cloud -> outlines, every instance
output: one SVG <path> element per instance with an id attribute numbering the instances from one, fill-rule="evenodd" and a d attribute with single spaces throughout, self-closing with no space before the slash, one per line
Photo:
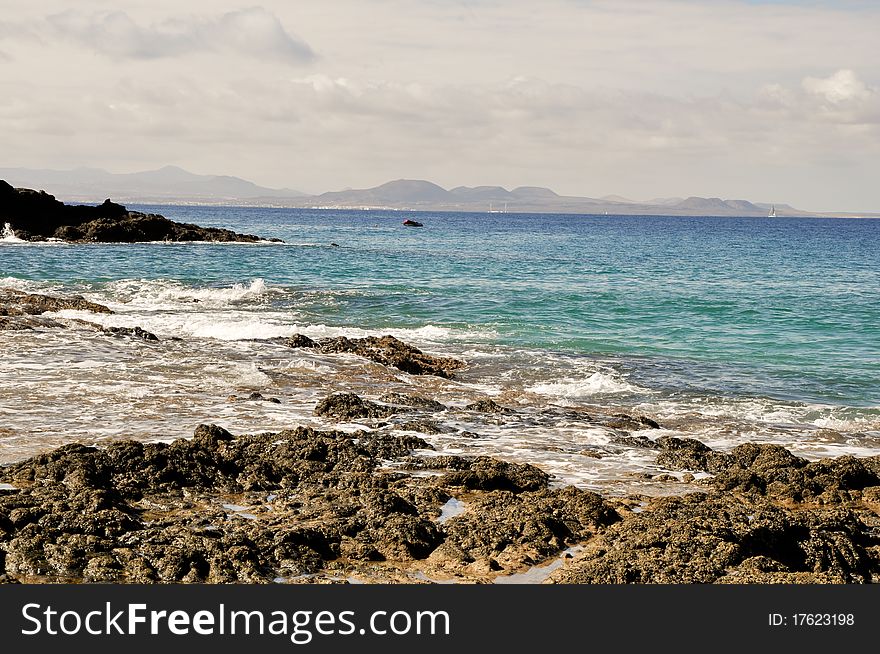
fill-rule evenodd
<path id="1" fill-rule="evenodd" d="M 820 78 L 808 77 L 803 80 L 802 85 L 807 92 L 822 97 L 828 102 L 834 105 L 867 99 L 872 93 L 864 82 L 860 80 L 854 71 L 847 69 L 843 69 L 826 78 Z"/>
<path id="2" fill-rule="evenodd" d="M 316 56 L 306 42 L 289 33 L 275 14 L 259 7 L 224 13 L 216 18 L 180 17 L 145 26 L 139 24 L 123 11 L 87 14 L 76 10 L 71 10 L 48 16 L 46 20 L 57 35 L 109 56 L 136 59 L 156 59 L 203 51 L 227 51 L 262 58 L 270 58 L 298 63 L 308 62 Z"/>

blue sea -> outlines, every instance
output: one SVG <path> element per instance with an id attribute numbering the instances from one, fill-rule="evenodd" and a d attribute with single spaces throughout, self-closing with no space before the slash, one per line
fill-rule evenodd
<path id="1" fill-rule="evenodd" d="M 619 446 L 612 431 L 585 417 L 613 412 L 652 416 L 663 428 L 652 433 L 694 437 L 722 450 L 747 441 L 777 442 L 808 458 L 880 452 L 880 221 L 852 219 L 541 215 L 170 206 L 131 206 L 176 220 L 283 239 L 285 244 L 177 244 L 105 245 L 26 244 L 9 237 L 0 242 L 0 285 L 38 292 L 77 293 L 112 307 L 113 316 L 62 312 L 58 318 L 146 328 L 163 340 L 157 345 L 108 339 L 71 322 L 68 330 L 5 333 L 0 369 L 0 463 L 73 440 L 95 442 L 124 437 L 149 439 L 187 436 L 198 422 L 216 421 L 235 431 L 262 431 L 321 422 L 311 414 L 316 401 L 330 392 L 349 389 L 373 400 L 389 389 L 426 394 L 450 405 L 446 423 L 482 438 L 455 437 L 458 431 L 430 437 L 439 452 L 488 454 L 538 464 L 565 482 L 623 492 L 657 470 L 650 452 Z M 296 333 L 314 337 L 392 334 L 429 352 L 464 358 L 470 366 L 453 381 L 411 377 L 352 357 L 324 356 L 286 348 L 270 339 Z M 459 411 L 469 400 L 487 396 L 518 411 L 498 424 Z M 280 405 L 240 401 L 251 391 L 279 397 Z M 403 227 L 406 217 L 423 222 L 423 228 Z"/>

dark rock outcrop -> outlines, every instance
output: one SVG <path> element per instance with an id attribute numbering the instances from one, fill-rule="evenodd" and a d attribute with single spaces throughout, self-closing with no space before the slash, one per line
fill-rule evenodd
<path id="1" fill-rule="evenodd" d="M 130 242 L 175 241 L 252 242 L 262 240 L 256 236 L 236 233 L 230 230 L 174 222 L 160 215 L 127 210 L 124 206 L 107 200 L 99 206 L 66 205 L 43 191 L 14 188 L 0 179 L 0 224 L 8 223 L 20 239 L 38 241 L 53 238 L 75 242 Z"/>
<path id="2" fill-rule="evenodd" d="M 74 444 L 0 469 L 0 480 L 16 488 L 0 491 L 0 582 L 47 581 L 267 583 L 279 576 L 328 580 L 357 573 L 381 580 L 412 581 L 414 571 L 481 582 L 535 565 L 580 542 L 584 548 L 550 576 L 556 583 L 855 583 L 880 581 L 880 458 L 844 458 L 808 463 L 780 448 L 749 444 L 722 455 L 685 439 L 665 440 L 665 451 L 688 453 L 687 465 L 704 460 L 721 486 L 681 497 L 654 498 L 632 512 L 632 500 L 609 501 L 587 490 L 548 487 L 549 477 L 536 467 L 486 457 L 414 456 L 413 451 L 431 447 L 417 436 L 397 433 L 318 431 L 306 428 L 249 436 L 236 436 L 216 425 L 201 425 L 190 440 L 160 443 L 117 442 L 103 449 Z M 438 522 L 442 507 L 452 498 L 461 498 L 465 511 Z M 727 480 L 740 479 L 749 470 L 749 483 L 726 487 Z"/>
<path id="3" fill-rule="evenodd" d="M 451 494 L 445 477 L 418 478 L 380 470 L 381 461 L 399 459 L 430 445 L 414 436 L 367 433 L 320 432 L 304 428 L 277 433 L 237 437 L 217 425 L 201 425 L 190 440 L 160 443 L 117 442 L 104 449 L 73 444 L 1 469 L 0 479 L 18 489 L 0 492 L 0 572 L 8 581 L 38 579 L 144 583 L 163 582 L 266 583 L 279 576 L 295 577 L 336 569 L 355 569 L 379 560 L 392 568 L 432 558 L 440 569 L 455 572 L 471 565 L 471 571 L 513 569 L 550 555 L 620 518 L 598 495 L 572 488 L 549 490 L 545 475 L 531 466 L 518 466 L 488 459 L 449 458 L 450 474 L 469 470 L 483 479 L 481 486 L 511 490 L 473 490 L 467 514 L 440 524 L 434 519 Z"/>
<path id="4" fill-rule="evenodd" d="M 808 509 L 792 511 L 766 503 L 751 505 L 728 496 L 712 496 L 697 493 L 681 497 L 656 499 L 643 511 L 611 527 L 587 547 L 578 559 L 551 577 L 556 583 L 704 583 L 732 581 L 736 583 L 870 583 L 880 572 L 880 557 L 877 550 L 878 540 L 853 512 L 846 510 L 822 511 Z"/>
<path id="5" fill-rule="evenodd" d="M 79 296 L 65 298 L 29 293 L 8 288 L 0 288 L 0 316 L 38 315 L 47 312 L 52 312 L 64 310 L 78 310 L 109 314 L 113 312 L 106 306 L 91 302 Z"/>
<path id="6" fill-rule="evenodd" d="M 361 398 L 353 393 L 337 393 L 327 397 L 316 406 L 314 411 L 315 415 L 328 418 L 337 421 L 344 421 L 363 418 L 378 419 L 386 418 L 396 412 L 394 408 L 380 405 Z"/>
<path id="7" fill-rule="evenodd" d="M 150 342 L 158 342 L 159 340 L 156 335 L 139 327 L 102 327 L 101 331 L 109 335 L 120 337 L 128 337 L 142 340 Z"/>
<path id="8" fill-rule="evenodd" d="M 659 429 L 660 425 L 650 417 L 641 415 L 633 416 L 621 413 L 612 415 L 605 423 L 608 426 L 616 429 L 633 430 L 654 429 Z"/>
<path id="9" fill-rule="evenodd" d="M 756 497 L 830 504 L 850 501 L 866 488 L 880 485 L 880 456 L 861 459 L 848 456 L 811 462 L 795 455 L 780 445 L 747 443 L 736 447 L 728 453 L 716 452 L 701 442 L 691 439 L 661 438 L 656 441 L 662 448 L 657 460 L 659 464 L 669 468 L 702 471 L 713 474 L 712 485 L 720 491 L 734 491 Z"/>
<path id="10" fill-rule="evenodd" d="M 396 392 L 390 392 L 380 396 L 380 401 L 391 404 L 410 407 L 421 410 L 432 412 L 438 412 L 446 410 L 446 406 L 435 400 L 418 395 L 407 394 Z"/>
<path id="11" fill-rule="evenodd" d="M 350 339 L 346 337 L 327 338 L 316 341 L 299 334 L 283 341 L 287 346 L 295 348 L 312 348 L 324 353 L 345 353 L 354 354 L 414 375 L 433 375 L 451 379 L 455 371 L 465 367 L 465 363 L 455 359 L 430 355 L 389 335 L 381 337 L 370 337 Z"/>
<path id="12" fill-rule="evenodd" d="M 465 406 L 465 410 L 491 414 L 501 414 L 512 413 L 511 409 L 501 406 L 489 398 L 483 399 Z"/>

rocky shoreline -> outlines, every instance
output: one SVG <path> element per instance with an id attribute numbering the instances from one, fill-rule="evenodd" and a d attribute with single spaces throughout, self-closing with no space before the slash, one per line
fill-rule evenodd
<path id="1" fill-rule="evenodd" d="M 499 421 L 518 412 L 487 397 L 455 409 L 426 394 L 384 389 L 378 380 L 374 401 L 350 392 L 328 394 L 313 407 L 327 429 L 298 426 L 266 433 L 234 434 L 215 424 L 199 425 L 191 438 L 165 442 L 117 441 L 105 447 L 69 444 L 0 469 L 0 581 L 8 583 L 77 582 L 154 583 L 499 583 L 523 581 L 557 583 L 875 583 L 880 581 L 880 456 L 807 461 L 776 445 L 746 444 L 723 453 L 692 439 L 660 435 L 658 422 L 647 416 L 610 413 L 589 418 L 616 433 L 614 446 L 648 452 L 667 473 L 654 477 L 679 489 L 672 497 L 608 496 L 559 483 L 537 466 L 490 457 L 445 455 L 420 436 L 457 430 L 443 420 L 457 410 Z M 359 356 L 396 371 L 446 379 L 466 366 L 463 361 L 429 355 L 392 337 L 312 340 L 299 334 L 271 345 L 308 348 L 333 356 Z M 56 297 L 0 288 L 0 329 L 90 328 L 109 335 L 159 341 L 143 329 L 103 327 L 87 321 L 50 318 L 41 314 L 68 309 L 110 314 L 110 309 L 80 297 Z M 360 432 L 341 431 L 335 423 L 363 422 Z"/>
<path id="2" fill-rule="evenodd" d="M 194 241 L 255 243 L 264 240 L 255 235 L 241 234 L 226 229 L 202 227 L 192 224 L 174 222 L 160 215 L 127 210 L 124 206 L 107 199 L 100 206 L 66 205 L 45 192 L 13 187 L 0 179 L 0 228 L 7 224 L 17 238 L 27 241 L 44 241 L 52 239 L 77 243 L 124 243 L 164 241 L 169 242 L 190 242 Z M 281 239 L 267 239 L 277 243 Z"/>
<path id="3" fill-rule="evenodd" d="M 555 487 L 538 467 L 485 457 L 436 456 L 429 444 L 417 436 L 367 431 L 352 433 L 297 428 L 275 433 L 236 436 L 215 425 L 200 425 L 192 438 L 166 443 L 117 442 L 103 449 L 72 444 L 0 469 L 0 580 L 8 582 L 223 583 L 373 583 L 495 583 L 529 571 L 552 583 L 870 583 L 880 581 L 880 458 L 841 458 L 810 463 L 777 446 L 748 445 L 723 455 L 695 441 L 660 439 L 657 452 L 674 466 L 691 464 L 694 451 L 718 460 L 717 474 L 683 496 L 607 498 L 572 486 Z"/>

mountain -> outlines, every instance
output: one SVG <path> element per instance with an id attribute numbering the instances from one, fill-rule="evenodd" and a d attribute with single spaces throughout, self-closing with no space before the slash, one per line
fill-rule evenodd
<path id="1" fill-rule="evenodd" d="M 714 197 L 660 198 L 646 202 L 638 202 L 619 196 L 607 196 L 598 199 L 586 197 L 560 195 L 548 188 L 523 186 L 510 191 L 500 186 L 457 187 L 447 190 L 429 181 L 400 179 L 367 189 L 347 189 L 299 199 L 292 206 L 336 208 L 378 208 L 478 212 L 538 212 L 584 214 L 743 216 L 766 216 L 771 205 L 758 204 L 745 200 L 726 200 Z M 776 204 L 777 215 L 812 215 L 782 204 Z"/>
<path id="2" fill-rule="evenodd" d="M 201 202 L 210 203 L 260 199 L 303 197 L 303 193 L 290 189 L 275 189 L 262 187 L 241 178 L 229 176 L 195 174 L 175 166 L 166 166 L 159 169 L 133 173 L 118 174 L 95 168 L 80 168 L 73 170 L 48 170 L 16 168 L 0 168 L 0 179 L 4 179 L 13 186 L 44 189 L 63 200 L 83 202 L 97 202 L 110 197 L 121 202 Z"/>
<path id="3" fill-rule="evenodd" d="M 407 207 L 424 206 L 448 202 L 454 197 L 450 192 L 435 184 L 421 180 L 411 180 L 401 179 L 386 183 L 370 189 L 351 189 L 342 191 L 328 192 L 310 198 L 311 204 L 356 207 L 362 207 L 366 206 L 377 207 L 385 206 L 396 207 L 404 203 Z"/>
<path id="4" fill-rule="evenodd" d="M 309 196 L 289 188 L 275 189 L 262 187 L 239 177 L 195 174 L 174 166 L 134 173 L 116 174 L 95 168 L 81 168 L 73 170 L 42 170 L 18 168 L 0 168 L 0 178 L 17 187 L 43 189 L 62 200 L 70 202 L 99 202 L 109 197 L 119 202 L 168 204 L 183 203 L 320 208 L 383 209 L 485 212 L 634 215 L 767 216 L 771 206 L 775 206 L 777 216 L 820 215 L 796 209 L 784 203 L 760 203 L 739 199 L 706 198 L 697 196 L 656 198 L 648 201 L 636 201 L 617 195 L 609 195 L 599 198 L 560 195 L 546 187 L 522 186 L 509 190 L 500 186 L 459 186 L 448 190 L 430 181 L 411 179 L 397 179 L 372 188 L 348 189 Z"/>
<path id="5" fill-rule="evenodd" d="M 516 197 L 509 191 L 499 186 L 489 186 L 467 187 L 462 186 L 450 190 L 450 193 L 456 196 L 463 201 L 473 202 L 485 204 L 494 202 L 499 203 L 508 202 Z"/>

